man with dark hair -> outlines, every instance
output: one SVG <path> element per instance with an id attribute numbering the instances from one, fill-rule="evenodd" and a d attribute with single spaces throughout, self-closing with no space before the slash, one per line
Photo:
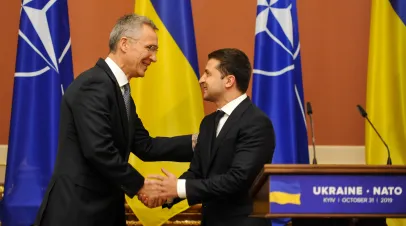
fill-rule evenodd
<path id="1" fill-rule="evenodd" d="M 220 49 L 209 54 L 209 58 L 204 73 L 200 78 L 205 100 L 215 103 L 219 110 L 205 117 L 201 122 L 199 135 L 195 149 L 195 153 L 188 170 L 178 179 L 172 174 L 164 169 L 161 169 L 167 177 L 152 175 L 151 177 L 162 181 L 161 196 L 169 199 L 168 204 L 163 205 L 169 207 L 181 200 L 186 198 L 191 206 L 202 202 L 202 225 L 215 226 L 232 226 L 236 225 L 243 226 L 263 226 L 271 224 L 265 219 L 249 217 L 253 209 L 253 201 L 249 194 L 249 189 L 265 163 L 271 163 L 275 144 L 274 130 L 270 119 L 260 109 L 253 105 L 245 93 L 248 87 L 252 70 L 248 57 L 242 51 L 235 49 Z M 141 201 L 147 201 L 141 197 Z"/>

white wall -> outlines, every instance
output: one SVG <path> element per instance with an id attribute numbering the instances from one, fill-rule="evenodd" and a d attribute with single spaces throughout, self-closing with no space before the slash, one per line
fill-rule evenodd
<path id="1" fill-rule="evenodd" d="M 318 164 L 365 164 L 365 155 L 364 146 L 324 146 L 316 146 L 316 153 Z M 0 145 L 0 183 L 4 182 L 5 169 L 7 153 L 7 145 Z M 313 151 L 312 146 L 309 146 L 309 151 L 310 159 L 312 162 L 313 155 Z"/>

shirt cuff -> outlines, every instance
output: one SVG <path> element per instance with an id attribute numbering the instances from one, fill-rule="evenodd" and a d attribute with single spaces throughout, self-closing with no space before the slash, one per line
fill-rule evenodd
<path id="1" fill-rule="evenodd" d="M 186 198 L 186 180 L 184 179 L 178 179 L 177 184 L 177 189 L 178 197 L 184 199 Z"/>

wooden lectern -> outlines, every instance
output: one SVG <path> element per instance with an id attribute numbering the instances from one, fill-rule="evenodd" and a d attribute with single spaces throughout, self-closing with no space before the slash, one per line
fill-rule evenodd
<path id="1" fill-rule="evenodd" d="M 328 217 L 339 218 L 406 218 L 406 166 L 348 165 L 286 165 L 266 164 L 254 182 L 250 192 L 254 199 L 254 206 L 252 217 L 279 218 L 324 218 Z M 276 197 L 279 194 L 281 198 Z"/>

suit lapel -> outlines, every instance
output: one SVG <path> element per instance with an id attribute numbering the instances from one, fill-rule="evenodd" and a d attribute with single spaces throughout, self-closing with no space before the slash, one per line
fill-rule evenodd
<path id="1" fill-rule="evenodd" d="M 228 118 L 214 142 L 213 148 L 210 153 L 212 153 L 210 157 L 209 167 L 210 169 L 211 164 L 215 157 L 218 151 L 220 145 L 223 141 L 227 134 L 230 129 L 237 124 L 238 124 L 238 121 L 244 112 L 251 104 L 249 97 L 248 97 L 242 101 L 234 110 Z M 215 133 L 214 124 L 212 129 L 213 133 Z"/>
<path id="2" fill-rule="evenodd" d="M 211 160 L 210 152 L 211 153 L 212 152 L 211 147 L 212 149 L 212 142 L 214 142 L 213 138 L 213 134 L 215 130 L 214 127 L 215 114 L 211 114 L 206 117 L 208 117 L 205 122 L 206 122 L 204 126 L 205 126 L 204 134 L 199 135 L 201 142 L 202 145 L 201 150 L 205 150 L 201 152 L 202 163 L 203 161 L 202 167 L 203 175 L 206 176 L 209 168 L 209 164 Z"/>
<path id="3" fill-rule="evenodd" d="M 123 130 L 124 135 L 127 142 L 128 144 L 129 130 L 129 124 L 126 111 L 124 100 L 121 90 L 115 77 L 113 73 L 105 61 L 105 60 L 100 58 L 97 63 L 97 66 L 101 67 L 113 81 L 115 84 L 115 93 L 116 101 L 118 104 L 121 118 L 121 122 Z"/>
<path id="4" fill-rule="evenodd" d="M 129 125 L 134 125 L 135 121 L 136 111 L 136 107 L 134 102 L 131 96 L 130 97 L 130 110 L 129 123 L 128 123 Z M 132 126 L 130 130 L 129 131 L 129 137 L 134 137 L 135 130 L 134 128 L 136 127 Z"/>

